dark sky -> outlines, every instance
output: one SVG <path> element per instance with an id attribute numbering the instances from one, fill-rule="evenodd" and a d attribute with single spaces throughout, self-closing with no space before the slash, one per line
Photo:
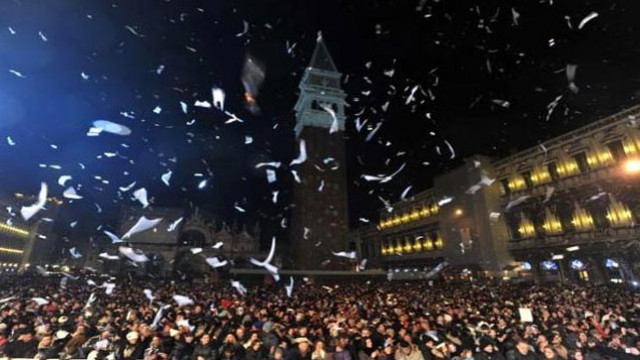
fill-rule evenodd
<path id="1" fill-rule="evenodd" d="M 278 184 L 268 187 L 264 170 L 253 168 L 259 161 L 280 161 L 286 164 L 296 156 L 292 127 L 298 80 L 311 55 L 318 30 L 322 32 L 337 65 L 345 75 L 345 88 L 349 95 L 348 145 L 352 225 L 361 217 L 370 218 L 382 204 L 377 196 L 395 202 L 406 187 L 412 185 L 412 192 L 428 188 L 432 176 L 460 164 L 464 157 L 477 153 L 501 156 L 587 123 L 638 101 L 640 86 L 640 7 L 636 1 L 519 0 L 432 1 L 408 0 L 372 1 L 357 0 L 161 1 L 4 0 L 0 5 L 0 185 L 5 192 L 37 193 L 40 180 L 49 183 L 52 193 L 60 197 L 64 188 L 55 184 L 59 175 L 68 174 L 83 199 L 69 206 L 69 219 L 81 218 L 87 230 L 110 220 L 117 204 L 132 204 L 129 194 L 118 194 L 118 188 L 134 181 L 148 190 L 154 204 L 188 207 L 197 203 L 223 219 L 250 222 L 262 219 L 269 231 L 276 231 L 288 204 L 287 188 L 291 179 L 287 168 L 278 171 Z M 257 117 L 244 108 L 241 72 L 247 55 L 261 63 L 267 75 L 257 100 L 263 112 Z M 126 138 L 108 134 L 89 138 L 85 134 L 95 119 L 105 119 L 129 126 L 134 132 Z M 229 117 L 218 110 L 192 107 L 195 100 L 211 100 L 211 87 L 226 91 L 225 109 L 245 121 L 225 124 Z M 362 181 L 361 174 L 390 174 L 406 162 L 406 168 L 392 181 L 383 185 Z M 570 91 L 565 70 L 568 64 L 576 65 L 576 93 Z M 159 179 L 169 168 L 174 174 L 169 189 Z M 279 204 L 270 204 L 273 190 L 282 191 Z M 355 118 L 368 122 L 361 132 L 355 131 Z M 578 30 L 581 21 L 594 11 L 598 15 Z M 368 143 L 365 137 L 381 122 L 380 129 Z M 59 164 L 63 169 L 39 168 L 39 164 Z M 181 112 L 179 101 L 189 104 L 188 114 Z M 209 178 L 206 189 L 196 188 L 202 179 Z M 105 152 L 116 152 L 117 156 L 96 158 Z M 17 145 L 8 146 L 5 136 L 11 136 Z M 252 136 L 253 144 L 244 145 L 245 136 Z M 561 95 L 551 113 L 548 106 Z M 106 210 L 97 214 L 95 202 Z M 152 111 L 157 105 L 163 109 L 158 115 Z M 456 151 L 453 159 L 446 142 Z M 249 30 L 242 35 L 245 20 Z M 9 72 L 18 70 L 24 78 Z M 233 205 L 247 210 L 239 213 Z"/>

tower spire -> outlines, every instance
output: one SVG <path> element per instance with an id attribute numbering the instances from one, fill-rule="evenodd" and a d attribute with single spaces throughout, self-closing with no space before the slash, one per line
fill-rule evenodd
<path id="1" fill-rule="evenodd" d="M 316 45 L 311 59 L 309 67 L 313 69 L 334 72 L 338 72 L 337 68 L 327 48 L 323 38 L 321 32 L 319 32 L 317 39 Z"/>

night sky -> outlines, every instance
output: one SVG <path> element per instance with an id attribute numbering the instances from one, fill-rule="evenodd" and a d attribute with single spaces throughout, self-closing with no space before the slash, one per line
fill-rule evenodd
<path id="1" fill-rule="evenodd" d="M 129 0 L 125 1 L 7 0 L 0 2 L 0 183 L 3 192 L 37 193 L 41 180 L 49 184 L 52 194 L 60 197 L 64 188 L 55 183 L 60 175 L 74 176 L 70 184 L 85 198 L 67 206 L 66 221 L 79 220 L 86 231 L 113 221 L 117 204 L 137 205 L 117 189 L 136 181 L 135 189 L 145 186 L 155 206 L 202 207 L 222 220 L 249 223 L 261 220 L 267 232 L 275 232 L 287 210 L 291 178 L 288 167 L 280 168 L 276 185 L 268 185 L 264 169 L 255 169 L 257 162 L 278 161 L 287 164 L 297 156 L 293 130 L 297 86 L 320 30 L 342 74 L 350 108 L 347 128 L 352 226 L 359 225 L 359 218 L 374 219 L 381 198 L 396 202 L 406 186 L 413 186 L 410 194 L 429 187 L 432 176 L 461 164 L 464 157 L 479 153 L 500 157 L 637 103 L 640 96 L 640 6 L 637 1 L 505 1 L 489 0 L 463 1 L 257 0 L 249 1 Z M 257 98 L 262 114 L 254 115 L 245 108 L 241 75 L 247 55 L 259 62 L 267 75 Z M 104 119 L 131 127 L 132 135 L 124 137 L 108 134 L 87 138 L 92 120 Z M 224 108 L 245 122 L 224 123 L 230 118 L 218 109 L 193 107 L 195 100 L 212 102 L 211 87 L 220 87 L 226 94 Z M 390 174 L 406 163 L 406 167 L 392 181 L 383 185 L 362 180 L 361 174 Z M 567 65 L 576 65 L 575 88 L 571 91 L 566 72 Z M 174 173 L 168 188 L 159 179 L 169 168 Z M 593 12 L 597 14 L 579 30 L 579 23 Z M 356 118 L 367 122 L 359 133 L 355 128 Z M 272 192 L 281 191 L 278 204 L 271 204 Z M 62 169 L 42 168 L 38 164 L 59 165 Z M 204 178 L 209 180 L 203 190 L 197 187 Z M 182 112 L 180 102 L 188 104 L 187 115 Z M 370 130 L 380 127 L 368 142 Z M 11 147 L 5 137 L 9 136 L 16 144 Z M 254 143 L 244 144 L 248 135 Z"/>

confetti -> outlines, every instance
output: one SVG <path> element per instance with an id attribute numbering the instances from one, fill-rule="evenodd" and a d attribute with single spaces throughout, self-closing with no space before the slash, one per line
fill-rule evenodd
<path id="1" fill-rule="evenodd" d="M 141 216 L 134 226 L 127 231 L 122 237 L 122 239 L 126 239 L 137 233 L 145 231 L 154 227 L 163 220 L 162 218 L 152 219 L 152 220 L 145 218 L 147 217 Z"/>
<path id="2" fill-rule="evenodd" d="M 307 159 L 306 143 L 305 140 L 300 140 L 299 145 L 299 156 L 295 159 L 291 161 L 290 166 L 297 165 L 304 163 Z"/>
<path id="3" fill-rule="evenodd" d="M 589 22 L 599 16 L 600 15 L 596 12 L 591 12 L 589 15 L 582 19 L 578 26 L 579 31 L 580 30 Z"/>
<path id="4" fill-rule="evenodd" d="M 183 217 L 181 217 L 175 221 L 171 223 L 167 229 L 168 232 L 171 232 L 175 230 L 179 224 L 183 221 Z"/>
<path id="5" fill-rule="evenodd" d="M 162 175 L 161 176 L 161 180 L 166 186 L 170 186 L 170 180 L 172 176 L 172 172 L 173 171 L 169 170 L 167 172 Z"/>
<path id="6" fill-rule="evenodd" d="M 149 261 L 148 257 L 140 251 L 134 249 L 130 247 L 126 247 L 123 246 L 119 247 L 119 253 L 126 257 L 135 263 L 140 263 Z"/>
<path id="7" fill-rule="evenodd" d="M 30 206 L 23 206 L 20 211 L 22 217 L 26 222 L 31 218 L 37 213 L 44 208 L 47 201 L 47 196 L 48 188 L 45 182 L 41 183 L 41 187 L 38 195 L 38 199 L 36 203 Z"/>
<path id="8" fill-rule="evenodd" d="M 344 257 L 350 259 L 356 259 L 357 255 L 355 251 L 347 252 L 344 251 L 340 252 L 332 252 L 333 255 L 337 257 Z"/>
<path id="9" fill-rule="evenodd" d="M 217 258 L 219 257 L 212 257 L 210 258 L 206 258 L 205 260 L 207 264 L 213 268 L 217 268 L 226 266 L 228 263 L 228 261 L 227 260 L 221 261 Z"/>
<path id="10" fill-rule="evenodd" d="M 147 191 L 145 188 L 141 188 L 135 191 L 134 191 L 133 195 L 134 199 L 138 201 L 142 204 L 143 208 L 149 207 L 149 203 L 147 197 L 148 196 Z"/>

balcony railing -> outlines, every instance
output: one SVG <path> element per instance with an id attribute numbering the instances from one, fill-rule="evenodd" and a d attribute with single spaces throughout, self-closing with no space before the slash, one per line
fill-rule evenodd
<path id="1" fill-rule="evenodd" d="M 529 239 L 517 240 L 510 240 L 507 246 L 510 251 L 518 250 L 539 248 L 559 246 L 566 247 L 588 243 L 636 239 L 640 238 L 640 225 L 632 228 L 613 228 L 601 229 L 585 232 L 579 232 L 567 233 L 563 235 L 542 237 Z"/>

